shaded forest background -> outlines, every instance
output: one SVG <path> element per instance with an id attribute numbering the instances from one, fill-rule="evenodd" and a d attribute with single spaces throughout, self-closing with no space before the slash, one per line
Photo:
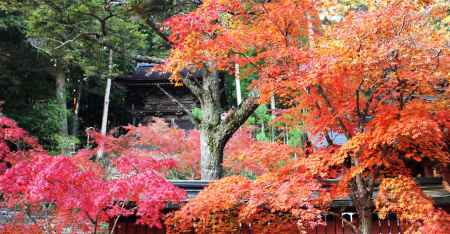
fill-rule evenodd
<path id="1" fill-rule="evenodd" d="M 166 56 L 170 48 L 167 39 L 156 27 L 165 19 L 180 12 L 188 11 L 200 4 L 195 1 L 184 1 L 179 5 L 166 1 L 157 2 L 149 1 L 130 1 L 130 12 L 118 12 L 113 18 L 124 18 L 125 26 L 111 21 L 109 38 L 104 40 L 111 44 L 103 44 L 90 38 L 75 38 L 75 32 L 59 29 L 60 25 L 73 24 L 79 32 L 100 30 L 77 25 L 77 21 L 61 23 L 57 20 L 62 20 L 46 2 L 27 1 L 22 5 L 14 0 L 0 4 L 0 99 L 2 103 L 2 112 L 39 139 L 40 143 L 48 150 L 56 154 L 67 148 L 72 151 L 86 144 L 85 130 L 91 128 L 99 130 L 101 125 L 106 79 L 133 73 L 138 62 L 147 62 L 135 58 L 143 55 L 161 58 Z M 131 116 L 126 105 L 126 90 L 115 82 L 112 82 L 108 121 L 108 129 L 132 123 Z M 268 126 L 273 117 L 268 106 L 262 105 L 249 120 L 249 124 L 256 126 L 255 137 L 260 140 L 271 140 L 276 137 Z M 66 44 L 55 53 L 44 50 L 36 40 L 44 37 L 54 38 L 67 37 L 70 42 Z M 225 107 L 236 106 L 236 98 L 234 76 L 225 73 Z M 59 64 L 64 64 L 62 71 L 64 75 L 64 105 L 58 101 L 58 75 L 54 72 Z M 85 9 L 104 7 L 100 2 L 93 6 L 73 3 L 74 9 L 65 11 L 62 15 L 74 17 Z M 293 144 L 301 144 L 303 134 L 297 129 L 291 129 L 286 140 Z M 108 51 L 114 47 L 113 70 L 112 74 L 107 75 Z M 241 87 L 244 97 L 247 92 L 246 87 L 254 77 L 250 76 L 241 79 Z M 33 15 L 41 10 L 37 6 L 44 8 L 48 12 L 37 17 Z M 139 19 L 139 15 L 151 16 L 146 20 Z M 67 1 L 55 1 L 54 3 L 64 5 Z M 95 26 L 95 16 L 90 23 Z"/>

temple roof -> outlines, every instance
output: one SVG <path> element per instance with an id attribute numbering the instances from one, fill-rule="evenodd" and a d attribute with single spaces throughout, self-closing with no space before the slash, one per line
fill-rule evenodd
<path id="1" fill-rule="evenodd" d="M 154 68 L 160 64 L 146 63 L 138 63 L 135 68 L 135 70 L 133 73 L 116 77 L 115 81 L 117 81 L 126 85 L 141 83 L 152 84 L 171 83 L 170 79 L 171 73 L 167 72 L 163 72 Z M 183 70 L 181 73 L 182 76 L 188 76 L 188 70 Z M 193 75 L 197 78 L 201 78 L 201 72 L 197 72 Z"/>
<path id="2" fill-rule="evenodd" d="M 131 74 L 119 76 L 115 80 L 122 83 L 138 83 L 142 82 L 149 83 L 158 82 L 156 83 L 162 82 L 167 83 L 171 82 L 169 80 L 171 74 L 166 72 L 157 71 L 153 68 L 157 65 L 156 64 L 144 63 L 138 63 L 135 69 L 135 72 Z"/>

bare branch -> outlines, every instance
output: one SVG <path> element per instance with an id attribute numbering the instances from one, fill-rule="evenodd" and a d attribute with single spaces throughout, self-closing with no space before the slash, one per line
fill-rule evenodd
<path id="1" fill-rule="evenodd" d="M 172 46 L 172 44 L 167 35 L 163 33 L 161 29 L 149 18 L 145 21 L 148 26 L 161 38 L 169 45 Z"/>
<path id="2" fill-rule="evenodd" d="M 83 33 L 81 33 L 77 35 L 73 38 L 61 43 L 60 45 L 54 48 L 54 50 L 56 50 L 66 45 L 67 44 L 72 42 L 79 38 L 82 34 Z"/>
<path id="3" fill-rule="evenodd" d="M 156 57 L 143 55 L 134 55 L 136 56 L 129 55 L 127 50 L 125 49 L 118 48 L 111 44 L 105 41 L 101 41 L 100 39 L 100 35 L 99 34 L 90 32 L 91 33 L 84 33 L 80 36 L 85 36 L 86 39 L 104 46 L 109 49 L 113 50 L 116 53 L 130 57 L 135 60 L 139 62 L 144 62 L 160 64 L 164 63 L 165 61 L 164 59 Z"/>
<path id="4" fill-rule="evenodd" d="M 33 41 L 28 40 L 30 45 L 34 48 L 38 50 L 43 52 L 48 55 L 51 55 L 51 53 L 47 50 L 39 46 L 35 43 L 31 42 Z"/>
<path id="5" fill-rule="evenodd" d="M 117 225 L 118 221 L 121 216 L 119 213 L 115 219 L 113 225 L 111 229 L 110 234 L 113 234 Z M 125 205 L 125 201 L 123 201 L 121 207 L 123 209 Z"/>
<path id="6" fill-rule="evenodd" d="M 186 87 L 190 89 L 190 90 L 196 97 L 200 102 L 203 102 L 202 94 L 203 92 L 199 83 L 194 80 L 195 78 L 191 75 L 193 74 L 188 73 L 188 74 L 184 76 L 182 74 L 181 78 L 184 85 L 186 85 Z"/>
<path id="7" fill-rule="evenodd" d="M 179 106 L 183 109 L 183 110 L 189 117 L 192 122 L 196 125 L 197 125 L 201 122 L 195 118 L 190 110 L 182 103 L 169 93 L 163 88 L 158 84 L 156 86 L 168 97 Z"/>

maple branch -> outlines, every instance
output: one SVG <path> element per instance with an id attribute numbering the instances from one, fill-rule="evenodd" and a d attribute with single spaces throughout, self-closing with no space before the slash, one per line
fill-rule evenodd
<path id="1" fill-rule="evenodd" d="M 191 111 L 182 103 L 169 93 L 163 88 L 158 84 L 156 86 L 158 87 L 160 91 L 161 91 L 174 102 L 183 109 L 183 110 L 189 117 L 192 122 L 196 125 L 200 124 L 199 120 L 196 119 L 193 115 Z"/>
<path id="2" fill-rule="evenodd" d="M 193 93 L 200 102 L 203 102 L 202 94 L 203 92 L 199 83 L 194 80 L 195 78 L 188 71 L 188 74 L 184 75 L 181 76 L 182 81 L 185 86 Z"/>
<path id="3" fill-rule="evenodd" d="M 220 129 L 219 133 L 223 139 L 228 140 L 237 129 L 243 124 L 259 105 L 258 100 L 258 96 L 253 91 L 254 95 L 249 96 L 238 106 L 236 110 L 232 111 L 225 119 L 221 121 Z"/>
<path id="4" fill-rule="evenodd" d="M 364 79 L 362 79 L 355 92 L 356 104 L 356 114 L 358 117 L 358 126 L 361 130 L 362 125 L 362 121 L 364 117 L 365 118 L 362 114 L 360 108 L 360 95 L 362 86 L 364 82 Z"/>
<path id="5" fill-rule="evenodd" d="M 110 232 L 110 234 L 113 234 L 116 227 L 119 219 L 121 217 L 120 213 L 116 218 Z M 121 208 L 123 209 L 125 205 L 125 202 L 122 202 L 122 204 Z"/>
<path id="6" fill-rule="evenodd" d="M 347 129 L 342 120 L 338 115 L 337 117 L 337 112 L 333 106 L 332 106 L 331 102 L 328 97 L 325 93 L 323 89 L 320 84 L 316 84 L 316 89 L 318 93 L 324 100 L 330 112 L 334 115 L 339 126 L 342 128 L 347 139 L 350 139 L 352 136 L 351 132 Z"/>
<path id="7" fill-rule="evenodd" d="M 284 33 L 280 25 L 278 25 L 270 15 L 268 10 L 265 6 L 264 2 L 261 4 L 264 14 L 267 15 L 268 20 L 273 24 L 284 39 L 285 41 L 285 46 L 287 47 L 289 46 L 289 42 L 288 33 L 286 30 Z"/>
<path id="8" fill-rule="evenodd" d="M 399 30 L 398 30 L 396 34 L 397 34 L 398 37 L 400 34 L 404 29 L 406 25 L 406 15 L 403 15 L 402 19 L 402 23 Z"/>
<path id="9" fill-rule="evenodd" d="M 333 146 L 334 144 L 333 138 L 332 140 L 331 138 L 328 133 L 329 132 L 325 132 L 324 135 L 327 142 L 329 146 Z"/>
<path id="10" fill-rule="evenodd" d="M 145 19 L 146 24 L 162 39 L 171 47 L 172 47 L 172 43 L 168 37 L 168 36 L 164 34 L 160 28 L 150 19 L 150 16 L 146 21 Z"/>

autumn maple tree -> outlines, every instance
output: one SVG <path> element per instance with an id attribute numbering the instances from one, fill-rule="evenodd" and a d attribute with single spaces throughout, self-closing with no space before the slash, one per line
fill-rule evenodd
<path id="1" fill-rule="evenodd" d="M 324 28 L 323 35 L 315 38 L 310 37 L 309 61 L 301 64 L 294 60 L 288 60 L 288 69 L 279 70 L 282 81 L 276 81 L 281 90 L 290 90 L 293 106 L 288 113 L 296 119 L 304 121 L 311 134 L 325 139 L 332 132 L 344 135 L 348 141 L 342 145 L 336 145 L 331 138 L 326 139 L 329 146 L 310 155 L 311 169 L 324 170 L 338 167 L 341 171 L 340 182 L 337 190 L 348 192 L 359 216 L 359 229 L 361 233 L 370 233 L 372 214 L 378 210 L 381 218 L 390 212 L 396 213 L 401 221 L 409 224 L 407 232 L 439 229 L 439 234 L 448 232 L 449 215 L 445 212 L 435 208 L 414 183 L 412 169 L 419 164 L 438 165 L 448 165 L 449 161 L 448 143 L 449 115 L 448 109 L 449 55 L 447 31 L 434 28 L 434 20 L 443 14 L 440 6 L 422 4 L 409 1 L 381 1 L 377 3 L 372 3 L 367 11 L 351 12 L 339 23 Z M 377 197 L 372 196 L 377 183 L 382 185 Z M 433 214 L 440 218 L 428 219 Z M 395 198 L 407 196 L 409 200 Z M 408 195 L 404 188 L 409 188 Z M 378 200 L 375 205 L 373 199 Z M 417 198 L 417 202 L 410 201 Z"/>
<path id="2" fill-rule="evenodd" d="M 301 37 L 308 34 L 305 25 L 312 21 L 315 26 L 319 20 L 312 1 L 279 1 L 267 3 L 263 3 L 256 1 L 223 1 L 209 0 L 203 2 L 200 6 L 190 13 L 177 15 L 167 20 L 165 24 L 171 32 L 169 39 L 173 45 L 164 67 L 172 73 L 172 79 L 175 83 L 185 85 L 198 98 L 202 112 L 201 119 L 197 121 L 201 139 L 201 171 L 202 179 L 217 179 L 223 176 L 223 151 L 226 144 L 236 130 L 241 126 L 257 107 L 259 103 L 258 99 L 259 93 L 255 89 L 251 89 L 249 94 L 236 109 L 224 110 L 221 101 L 221 85 L 220 72 L 234 73 L 235 63 L 244 69 L 243 76 L 254 73 L 258 74 L 260 80 L 264 83 L 264 76 L 276 77 L 275 71 L 261 70 L 262 61 L 289 56 L 294 52 L 299 60 L 305 57 L 293 46 L 301 43 Z M 227 114 L 221 119 L 222 113 Z M 276 69 L 282 69 L 282 64 Z"/>
<path id="3" fill-rule="evenodd" d="M 324 178 L 337 176 L 341 182 L 328 195 L 334 198 L 348 194 L 358 214 L 359 224 L 352 229 L 363 233 L 371 233 L 372 215 L 377 212 L 382 219 L 389 213 L 394 213 L 408 228 L 406 232 L 429 232 L 446 233 L 449 229 L 449 216 L 446 212 L 436 208 L 415 183 L 413 170 L 421 165 L 436 166 L 449 164 L 448 140 L 449 119 L 448 102 L 449 64 L 448 31 L 435 27 L 435 22 L 448 11 L 448 6 L 436 4 L 426 1 L 370 1 L 366 10 L 349 10 L 341 21 L 327 26 L 320 25 L 317 5 L 309 1 L 293 1 L 289 0 L 264 2 L 231 0 L 227 1 L 207 1 L 193 13 L 176 17 L 169 22 L 177 46 L 172 52 L 167 66 L 175 73 L 188 69 L 203 69 L 207 72 L 214 72 L 218 69 L 231 71 L 232 65 L 237 62 L 249 72 L 257 72 L 258 78 L 252 85 L 259 95 L 259 102 L 266 103 L 274 94 L 288 107 L 283 114 L 289 116 L 290 122 L 302 122 L 312 138 L 327 141 L 326 147 L 317 147 L 303 156 L 309 161 L 307 173 Z M 221 209 L 195 199 L 181 211 L 186 215 L 198 209 L 213 213 L 237 207 L 239 215 L 245 203 L 234 206 L 227 204 Z M 207 222 L 219 222 L 203 217 L 194 225 L 182 213 L 171 219 L 183 227 L 205 228 Z M 331 134 L 340 134 L 347 140 L 344 144 L 335 144 Z M 224 189 L 232 188 L 232 182 L 225 180 L 220 185 Z M 200 196 L 208 200 L 207 193 L 216 193 L 213 187 Z M 374 198 L 374 188 L 380 185 L 380 192 Z M 185 82 L 186 77 L 177 77 L 174 81 Z M 251 186 L 239 180 L 245 188 Z M 263 202 L 271 199 L 259 199 Z"/>

